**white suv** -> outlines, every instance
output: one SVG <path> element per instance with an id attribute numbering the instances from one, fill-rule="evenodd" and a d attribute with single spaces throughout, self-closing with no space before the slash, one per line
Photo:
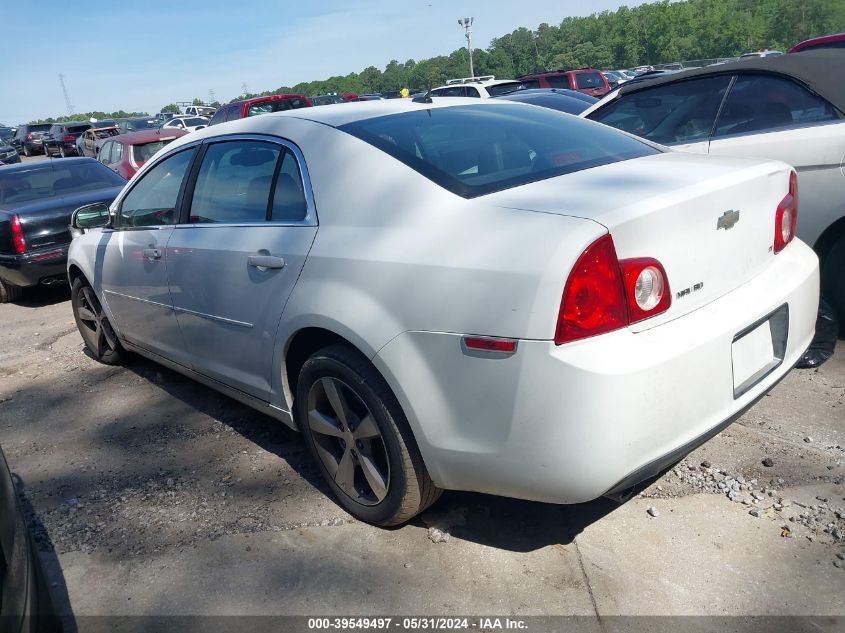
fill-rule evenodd
<path id="1" fill-rule="evenodd" d="M 448 80 L 446 85 L 431 90 L 431 97 L 461 97 L 488 98 L 514 91 L 520 89 L 523 85 L 521 81 L 502 79 L 497 80 L 493 75 L 474 77 Z"/>

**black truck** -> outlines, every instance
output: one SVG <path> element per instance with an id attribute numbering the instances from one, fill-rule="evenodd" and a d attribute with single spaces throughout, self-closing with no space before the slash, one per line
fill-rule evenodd
<path id="1" fill-rule="evenodd" d="M 0 304 L 20 299 L 22 288 L 42 283 L 67 282 L 66 268 L 67 252 L 71 239 L 69 228 L 72 213 L 77 207 L 98 202 L 112 203 L 126 181 L 114 172 L 91 158 L 71 158 L 59 162 L 53 161 L 32 162 L 0 167 Z"/>

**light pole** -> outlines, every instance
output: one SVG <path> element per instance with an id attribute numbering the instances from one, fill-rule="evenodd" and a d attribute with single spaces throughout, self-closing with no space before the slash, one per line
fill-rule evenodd
<path id="1" fill-rule="evenodd" d="M 457 21 L 465 30 L 465 35 L 467 42 L 467 47 L 469 55 L 470 72 L 470 76 L 474 78 L 474 73 L 472 56 L 471 35 L 471 29 L 474 19 L 473 17 L 466 17 Z"/>

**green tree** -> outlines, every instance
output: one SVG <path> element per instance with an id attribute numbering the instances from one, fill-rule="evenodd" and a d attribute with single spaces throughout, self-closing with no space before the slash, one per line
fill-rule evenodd
<path id="1" fill-rule="evenodd" d="M 169 113 L 180 114 L 180 108 L 175 104 L 171 103 L 171 104 L 166 105 L 161 108 L 160 112 L 165 113 Z"/>

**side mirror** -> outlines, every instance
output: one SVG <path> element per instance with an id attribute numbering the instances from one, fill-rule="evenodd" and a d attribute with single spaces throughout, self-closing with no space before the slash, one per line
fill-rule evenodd
<path id="1" fill-rule="evenodd" d="M 71 220 L 71 228 L 83 231 L 87 229 L 98 228 L 110 226 L 111 222 L 111 216 L 109 210 L 109 205 L 103 202 L 86 205 L 78 208 L 73 212 Z"/>

